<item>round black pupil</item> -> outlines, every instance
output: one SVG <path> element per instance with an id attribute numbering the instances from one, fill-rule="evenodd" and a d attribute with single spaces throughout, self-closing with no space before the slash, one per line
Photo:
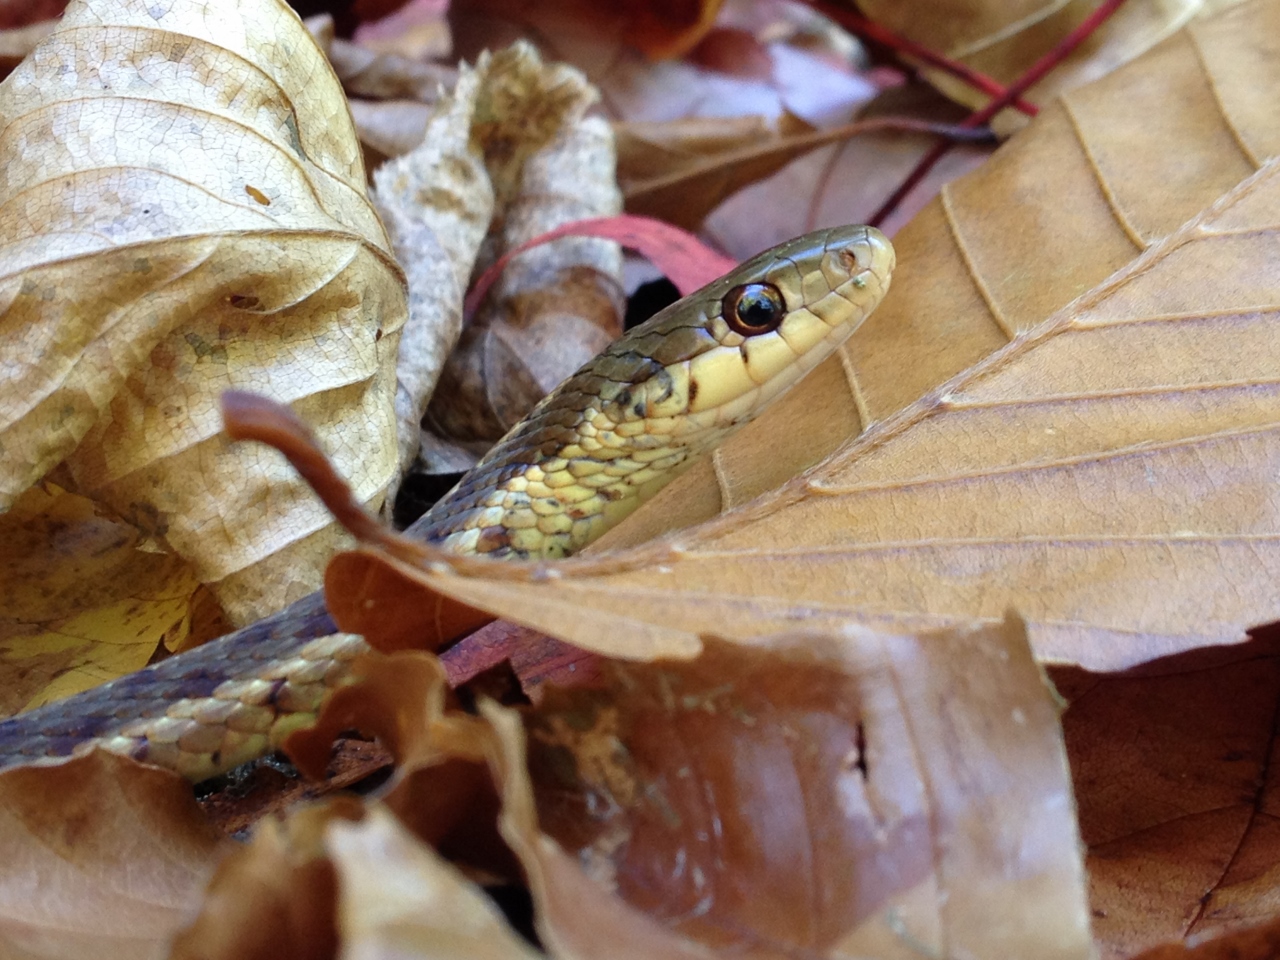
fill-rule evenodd
<path id="1" fill-rule="evenodd" d="M 774 299 L 764 290 L 747 290 L 741 296 L 737 305 L 737 312 L 739 320 L 746 326 L 755 327 L 768 326 L 773 322 L 777 314 L 778 306 Z"/>

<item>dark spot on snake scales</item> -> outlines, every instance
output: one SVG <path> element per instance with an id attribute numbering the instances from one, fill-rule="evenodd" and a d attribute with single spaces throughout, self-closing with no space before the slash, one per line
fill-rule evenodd
<path id="1" fill-rule="evenodd" d="M 475 550 L 480 553 L 487 553 L 499 549 L 510 546 L 510 536 L 506 528 L 501 526 L 491 526 L 482 529 Z"/>
<path id="2" fill-rule="evenodd" d="M 699 388 L 699 384 L 696 379 L 690 378 L 688 385 L 688 404 L 692 406 L 698 394 Z"/>

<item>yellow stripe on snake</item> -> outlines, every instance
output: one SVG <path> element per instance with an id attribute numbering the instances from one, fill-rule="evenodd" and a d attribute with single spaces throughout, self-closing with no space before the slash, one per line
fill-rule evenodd
<path id="1" fill-rule="evenodd" d="M 632 330 L 550 394 L 429 512 L 409 529 L 410 535 L 459 553 L 515 560 L 554 559 L 576 552 L 616 524 L 836 350 L 880 302 L 887 290 L 895 259 L 889 240 L 871 227 L 839 227 L 810 234 L 764 252 Z M 119 680 L 0 723 L 0 767 L 47 762 L 97 746 L 178 771 L 192 780 L 205 779 L 275 749 L 291 731 L 310 725 L 331 690 L 344 679 L 349 661 L 367 649 L 361 638 L 336 631 L 318 593 L 263 621 Z"/>

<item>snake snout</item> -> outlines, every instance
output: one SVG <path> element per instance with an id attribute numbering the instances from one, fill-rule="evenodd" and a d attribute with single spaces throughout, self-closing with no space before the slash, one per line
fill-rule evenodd
<path id="1" fill-rule="evenodd" d="M 896 255 L 892 244 L 885 234 L 874 227 L 864 226 L 856 229 L 854 235 L 837 247 L 837 254 L 849 275 L 870 274 L 886 285 L 896 264 Z"/>

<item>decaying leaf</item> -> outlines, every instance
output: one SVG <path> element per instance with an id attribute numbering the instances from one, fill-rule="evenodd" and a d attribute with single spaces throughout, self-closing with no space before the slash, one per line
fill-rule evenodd
<path id="1" fill-rule="evenodd" d="M 164 957 L 169 940 L 188 919 L 219 856 L 224 842 L 204 821 L 185 781 L 173 774 L 139 765 L 108 753 L 97 752 L 54 767 L 9 770 L 0 775 L 0 933 L 0 954 L 7 958 L 138 960 Z"/>
<path id="2" fill-rule="evenodd" d="M 604 544 L 637 544 L 667 530 L 688 526 L 747 502 L 818 462 L 864 429 L 908 405 L 1086 292 L 1208 205 L 1280 151 L 1280 126 L 1269 91 L 1280 88 L 1280 2 L 1255 0 L 1206 23 L 1197 23 L 1101 81 L 1068 93 L 980 169 L 947 185 L 940 196 L 893 238 L 900 266 L 884 303 L 835 356 L 822 364 L 799 386 L 721 447 L 713 459 L 697 465 L 638 511 Z"/>
<path id="3" fill-rule="evenodd" d="M 6 173 L 0 193 L 0 355 L 0 500 L 5 506 L 64 459 L 77 487 L 190 560 L 236 620 L 245 621 L 314 588 L 338 534 L 324 510 L 278 457 L 245 448 L 233 450 L 222 436 L 215 398 L 225 388 L 242 384 L 292 404 L 319 425 L 326 447 L 343 462 L 363 501 L 378 504 L 395 468 L 392 407 L 396 350 L 405 313 L 403 280 L 364 188 L 364 171 L 340 87 L 319 50 L 283 1 L 154 7 L 137 0 L 92 0 L 72 5 L 57 30 L 6 81 L 0 92 L 0 158 Z"/>
<path id="4" fill-rule="evenodd" d="M 465 328 L 428 409 L 427 425 L 438 435 L 451 440 L 493 442 L 519 421 L 540 398 L 619 335 L 623 308 L 620 253 L 615 243 L 582 237 L 565 239 L 524 253 L 510 263 L 486 303 Z M 481 270 L 507 250 L 572 221 L 615 214 L 622 204 L 615 179 L 613 142 L 607 123 L 584 114 L 598 95 L 578 71 L 563 65 L 544 65 L 532 46 L 521 43 L 495 56 L 475 134 L 485 157 L 496 199 L 493 228 L 476 267 Z"/>

